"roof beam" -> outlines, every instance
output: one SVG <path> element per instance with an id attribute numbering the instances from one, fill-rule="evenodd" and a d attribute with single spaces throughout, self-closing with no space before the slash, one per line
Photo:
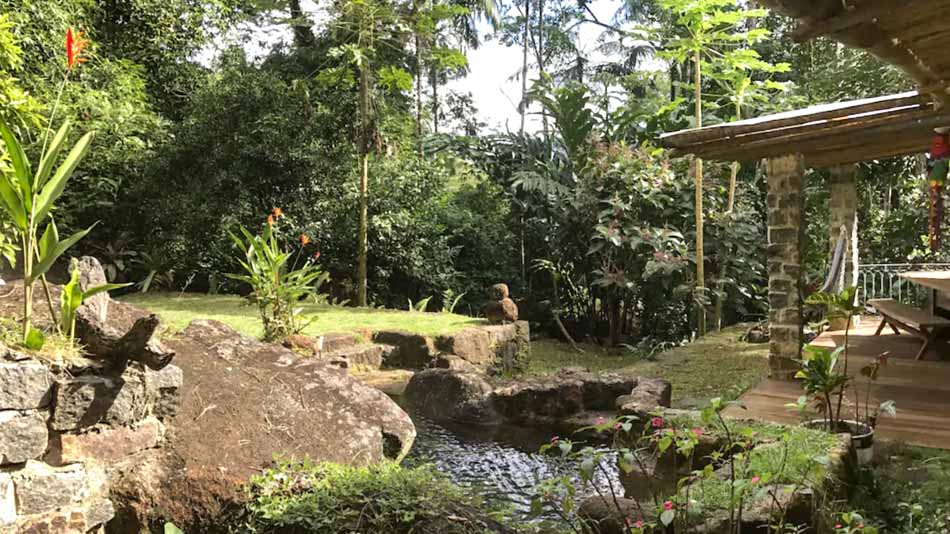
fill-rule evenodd
<path id="1" fill-rule="evenodd" d="M 833 34 L 864 23 L 874 22 L 879 18 L 887 15 L 897 9 L 909 9 L 915 0 L 866 0 L 836 15 L 831 17 L 800 25 L 793 33 L 794 40 L 798 42 L 806 41 L 819 36 Z"/>
<path id="2" fill-rule="evenodd" d="M 751 133 L 704 143 L 690 148 L 699 156 L 704 157 L 709 154 L 726 154 L 737 148 L 750 149 L 778 144 L 786 145 L 790 143 L 819 138 L 824 138 L 854 131 L 863 131 L 869 128 L 891 124 L 900 124 L 934 115 L 933 109 L 929 106 L 911 106 L 850 117 L 829 120 L 824 122 L 813 122 L 802 125 Z"/>
<path id="3" fill-rule="evenodd" d="M 818 121 L 835 119 L 870 112 L 888 110 L 900 107 L 930 103 L 930 97 L 911 92 L 904 94 L 881 97 L 857 101 L 852 105 L 825 105 L 735 122 L 687 130 L 660 135 L 660 145 L 670 148 L 683 148 L 692 149 L 705 142 L 722 140 L 753 132 L 803 125 Z"/>

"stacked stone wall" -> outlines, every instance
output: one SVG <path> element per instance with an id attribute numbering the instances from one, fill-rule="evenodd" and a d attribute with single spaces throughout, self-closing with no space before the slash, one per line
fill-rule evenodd
<path id="1" fill-rule="evenodd" d="M 767 256 L 769 279 L 770 329 L 770 371 L 774 378 L 790 378 L 798 368 L 796 360 L 800 358 L 802 338 L 802 311 L 801 302 L 804 229 L 804 163 L 800 154 L 770 159 L 767 164 L 767 175 L 768 237 Z"/>
<path id="2" fill-rule="evenodd" d="M 140 451 L 162 446 L 165 438 L 165 421 L 178 411 L 183 372 L 173 365 L 157 371 L 132 365 L 119 375 L 101 369 L 53 366 L 20 352 L 0 347 L 0 532 L 43 533 L 73 533 L 100 532 L 115 513 L 110 497 L 110 477 L 114 469 Z"/>

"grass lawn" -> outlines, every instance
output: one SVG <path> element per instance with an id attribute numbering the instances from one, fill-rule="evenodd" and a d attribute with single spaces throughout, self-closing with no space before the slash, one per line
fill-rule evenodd
<path id="1" fill-rule="evenodd" d="M 432 336 L 452 333 L 477 324 L 483 324 L 484 320 L 449 313 L 425 313 L 394 310 L 317 305 L 304 305 L 305 311 L 313 320 L 305 329 L 305 333 L 315 335 L 330 333 L 359 332 L 371 330 L 397 329 Z M 147 293 L 123 296 L 121 300 L 156 313 L 174 330 L 184 329 L 191 320 L 203 318 L 217 320 L 247 335 L 260 336 L 264 332 L 255 307 L 247 305 L 246 300 L 240 297 L 231 295 L 182 294 L 175 293 Z"/>
<path id="2" fill-rule="evenodd" d="M 748 344 L 738 340 L 746 327 L 738 326 L 710 334 L 695 342 L 660 353 L 650 360 L 625 349 L 606 349 L 596 345 L 584 344 L 585 355 L 574 351 L 568 344 L 550 340 L 543 340 L 532 343 L 532 352 L 527 372 L 537 375 L 549 374 L 565 367 L 584 367 L 596 372 L 601 371 L 621 372 L 642 376 L 663 378 L 673 383 L 673 407 L 690 408 L 705 405 L 710 398 L 719 397 L 729 400 L 734 399 L 767 375 L 768 366 L 768 344 Z"/>

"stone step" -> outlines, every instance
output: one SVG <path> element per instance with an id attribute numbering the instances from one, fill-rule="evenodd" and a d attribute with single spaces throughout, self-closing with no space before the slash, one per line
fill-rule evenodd
<path id="1" fill-rule="evenodd" d="M 382 366 L 384 359 L 396 349 L 392 345 L 373 343 L 345 347 L 331 351 L 325 351 L 320 355 L 321 359 L 327 360 L 333 364 L 350 369 L 378 369 Z"/>
<path id="2" fill-rule="evenodd" d="M 329 333 L 315 338 L 318 344 L 322 336 L 322 354 L 331 353 L 358 346 L 362 343 L 358 336 L 351 333 Z"/>

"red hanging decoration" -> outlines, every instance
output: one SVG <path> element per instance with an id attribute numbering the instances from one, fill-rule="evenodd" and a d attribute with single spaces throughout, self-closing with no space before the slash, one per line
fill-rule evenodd
<path id="1" fill-rule="evenodd" d="M 930 198 L 929 227 L 929 243 L 931 251 L 937 253 L 940 247 L 941 228 L 944 216 L 944 208 L 943 189 L 946 183 L 950 166 L 950 136 L 946 133 L 937 133 L 934 138 L 930 155 L 928 179 Z"/>

